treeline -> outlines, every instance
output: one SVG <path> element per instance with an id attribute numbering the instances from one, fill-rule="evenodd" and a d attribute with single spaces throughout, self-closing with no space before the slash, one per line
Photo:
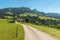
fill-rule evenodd
<path id="1" fill-rule="evenodd" d="M 47 20 L 39 18 L 39 16 L 31 16 L 27 15 L 26 17 L 25 15 L 25 20 L 26 22 L 33 23 L 39 25 L 44 25 L 50 27 L 52 27 L 60 29 L 60 21 L 56 20 L 48 19 Z"/>

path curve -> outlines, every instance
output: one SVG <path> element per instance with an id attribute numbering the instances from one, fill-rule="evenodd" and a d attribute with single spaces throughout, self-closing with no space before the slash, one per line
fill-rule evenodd
<path id="1" fill-rule="evenodd" d="M 22 24 L 23 27 L 25 32 L 25 40 L 59 40 L 57 38 L 53 37 L 50 35 L 44 32 L 40 31 L 37 29 L 27 25 Z"/>

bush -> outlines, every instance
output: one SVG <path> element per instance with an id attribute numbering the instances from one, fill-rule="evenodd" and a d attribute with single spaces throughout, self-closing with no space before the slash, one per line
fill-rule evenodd
<path id="1" fill-rule="evenodd" d="M 37 24 L 35 25 L 39 25 L 39 22 L 38 21 L 34 22 Z"/>
<path id="2" fill-rule="evenodd" d="M 16 22 L 12 20 L 11 19 L 9 23 L 14 23 Z"/>

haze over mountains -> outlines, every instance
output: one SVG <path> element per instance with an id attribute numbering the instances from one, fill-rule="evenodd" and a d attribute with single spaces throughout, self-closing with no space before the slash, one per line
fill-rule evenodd
<path id="1" fill-rule="evenodd" d="M 60 14 L 58 13 L 49 13 L 41 12 L 36 9 L 31 10 L 30 8 L 26 7 L 20 7 L 16 8 L 6 8 L 0 9 L 0 16 L 12 15 L 11 16 L 14 14 L 14 15 L 24 13 L 35 13 L 40 15 L 44 15 L 57 18 L 60 18 Z"/>

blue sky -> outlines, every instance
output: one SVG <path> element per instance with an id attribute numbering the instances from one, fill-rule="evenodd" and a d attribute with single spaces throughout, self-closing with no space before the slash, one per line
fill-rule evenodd
<path id="1" fill-rule="evenodd" d="M 0 8 L 1 8 L 14 7 L 28 7 L 32 9 L 36 9 L 40 11 L 47 12 L 60 13 L 60 0 L 0 0 Z"/>

